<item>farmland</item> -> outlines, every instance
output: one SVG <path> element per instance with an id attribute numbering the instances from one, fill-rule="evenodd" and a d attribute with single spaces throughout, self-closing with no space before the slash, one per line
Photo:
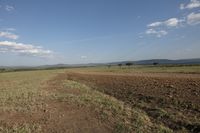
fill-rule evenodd
<path id="1" fill-rule="evenodd" d="M 42 70 L 32 71 L 8 72 L 0 73 L 0 132 L 15 132 L 20 133 L 39 132 L 43 133 L 66 132 L 85 132 L 110 133 L 114 132 L 118 133 L 141 132 L 190 132 L 198 133 L 200 129 L 200 73 L 200 66 L 144 66 L 122 67 L 114 66 L 109 68 L 101 67 L 72 68 L 68 69 Z"/>

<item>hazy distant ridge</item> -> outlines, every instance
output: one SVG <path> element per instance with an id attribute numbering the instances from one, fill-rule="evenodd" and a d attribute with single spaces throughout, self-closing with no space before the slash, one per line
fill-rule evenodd
<path id="1" fill-rule="evenodd" d="M 137 65 L 152 65 L 153 63 L 157 63 L 162 65 L 177 64 L 184 65 L 182 64 L 189 65 L 193 65 L 191 64 L 197 65 L 199 64 L 200 66 L 200 58 L 195 58 L 197 59 L 181 59 L 177 60 L 161 59 L 154 59 L 146 60 L 130 61 L 113 62 L 107 63 L 96 63 L 80 64 L 63 64 L 47 65 L 37 66 L 33 67 L 27 66 L 14 66 L 16 67 L 8 66 L 0 66 L 0 68 L 19 68 L 17 69 L 24 68 L 59 68 L 70 67 L 74 67 L 91 66 L 95 66 L 108 65 L 112 65 L 125 64 L 129 62 L 134 64 Z"/>

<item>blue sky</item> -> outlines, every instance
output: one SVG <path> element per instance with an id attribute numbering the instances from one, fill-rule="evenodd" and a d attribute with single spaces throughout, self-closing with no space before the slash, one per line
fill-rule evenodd
<path id="1" fill-rule="evenodd" d="M 149 1 L 145 0 L 58 0 L 0 0 L 0 65 L 38 65 L 64 63 L 69 64 L 110 62 L 127 60 L 158 59 L 171 59 L 200 58 L 200 0 L 153 0 Z"/>

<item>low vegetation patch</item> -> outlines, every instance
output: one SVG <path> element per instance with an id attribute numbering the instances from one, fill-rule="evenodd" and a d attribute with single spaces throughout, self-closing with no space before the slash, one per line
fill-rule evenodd
<path id="1" fill-rule="evenodd" d="M 143 72 L 160 73 L 200 73 L 200 65 L 155 65 L 133 65 L 129 66 L 101 66 L 93 67 L 77 68 L 70 69 L 73 71 L 73 70 L 77 71 L 88 72 L 104 72 L 121 73 L 128 73 Z"/>
<path id="2" fill-rule="evenodd" d="M 79 83 L 75 81 L 68 80 L 64 80 L 63 83 L 65 90 L 66 88 L 66 93 L 60 93 L 55 95 L 55 98 L 61 101 L 70 102 L 72 102 L 79 105 L 80 106 L 86 106 L 94 110 L 98 113 L 101 120 L 105 122 L 107 121 L 111 122 L 113 126 L 114 132 L 126 133 L 131 132 L 144 132 L 161 131 L 172 132 L 171 130 L 161 125 L 154 125 L 150 120 L 148 116 L 142 111 L 136 108 L 131 108 L 120 101 L 112 97 L 92 89 L 89 87 L 83 84 Z M 77 93 L 77 91 L 80 92 L 81 93 Z"/>
<path id="3" fill-rule="evenodd" d="M 112 132 L 116 133 L 149 132 L 167 133 L 174 132 L 198 132 L 200 128 L 199 115 L 199 79 L 198 74 L 184 74 L 171 74 L 176 77 L 172 77 L 168 74 L 164 75 L 160 73 L 151 75 L 153 73 L 138 73 L 135 75 L 125 75 L 130 71 L 134 71 L 134 66 L 127 68 L 119 68 L 107 68 L 91 70 L 87 68 L 80 69 L 54 70 L 30 71 L 18 72 L 0 73 L 0 132 L 5 132 L 9 133 L 14 132 L 20 133 L 39 132 L 49 133 L 58 132 L 84 132 L 87 128 L 87 132 L 94 132 L 99 133 L 103 132 L 108 133 Z M 115 70 L 111 73 L 107 73 L 107 69 Z M 119 71 L 120 74 L 115 74 Z M 73 71 L 79 71 L 76 73 Z"/>

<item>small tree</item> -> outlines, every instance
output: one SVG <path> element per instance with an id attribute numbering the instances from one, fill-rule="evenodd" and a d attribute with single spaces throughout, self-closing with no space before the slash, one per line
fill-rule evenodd
<path id="1" fill-rule="evenodd" d="M 127 65 L 125 66 L 128 66 L 130 68 L 131 65 L 132 67 L 133 63 L 129 62 L 125 64 Z"/>
<path id="2" fill-rule="evenodd" d="M 153 65 L 158 65 L 158 62 L 153 62 Z"/>
<path id="3" fill-rule="evenodd" d="M 106 66 L 109 68 L 112 66 L 110 64 Z"/>
<path id="4" fill-rule="evenodd" d="M 3 72 L 7 69 L 4 68 L 0 68 L 0 72 Z"/>
<path id="5" fill-rule="evenodd" d="M 121 69 L 122 64 L 118 64 L 118 65 Z"/>

